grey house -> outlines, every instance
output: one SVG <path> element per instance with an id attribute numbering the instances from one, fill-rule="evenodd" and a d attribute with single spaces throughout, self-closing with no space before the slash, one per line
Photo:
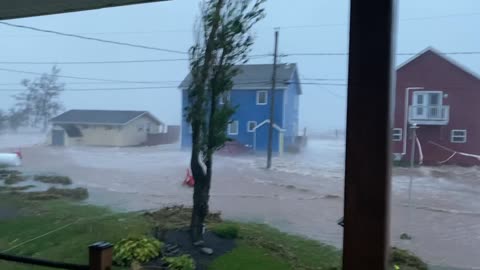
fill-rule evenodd
<path id="1" fill-rule="evenodd" d="M 148 135 L 156 133 L 164 129 L 164 124 L 147 111 L 126 111 L 104 110 L 70 110 L 50 120 L 53 126 L 50 138 L 50 144 L 58 146 L 83 145 L 102 146 L 132 146 L 144 144 L 147 140 Z"/>

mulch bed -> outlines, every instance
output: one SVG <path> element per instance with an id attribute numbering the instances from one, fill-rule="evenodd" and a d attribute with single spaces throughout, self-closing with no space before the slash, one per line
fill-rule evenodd
<path id="1" fill-rule="evenodd" d="M 214 253 L 211 255 L 207 255 L 201 252 L 199 247 L 194 247 L 190 237 L 189 229 L 185 227 L 185 229 L 169 230 L 163 233 L 161 241 L 168 245 L 168 244 L 177 245 L 179 249 L 179 255 L 189 254 L 195 261 L 197 270 L 207 270 L 208 266 L 217 258 L 233 250 L 236 246 L 235 239 L 227 239 L 221 238 L 212 232 L 206 231 L 204 236 L 205 246 L 213 249 Z M 159 259 L 148 263 L 144 267 L 149 270 L 148 266 L 162 266 L 163 262 Z"/>

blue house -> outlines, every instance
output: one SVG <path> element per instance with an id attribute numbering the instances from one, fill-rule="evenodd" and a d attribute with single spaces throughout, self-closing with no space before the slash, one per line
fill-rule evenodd
<path id="1" fill-rule="evenodd" d="M 266 151 L 268 143 L 268 128 L 269 130 L 271 80 L 273 68 L 273 64 L 261 64 L 257 65 L 239 65 L 240 72 L 234 79 L 234 88 L 219 101 L 221 105 L 227 97 L 233 106 L 238 106 L 237 112 L 233 115 L 226 131 L 229 137 L 235 141 L 256 151 Z M 298 134 L 299 122 L 299 96 L 302 92 L 300 85 L 298 70 L 296 64 L 279 64 L 277 69 L 274 110 L 273 152 L 281 153 L 295 143 L 295 139 Z M 183 111 L 182 123 L 181 144 L 183 149 L 191 147 L 191 127 L 186 121 Z M 191 81 L 189 74 L 179 87 L 182 91 L 182 109 L 188 105 L 188 99 L 187 90 Z"/>

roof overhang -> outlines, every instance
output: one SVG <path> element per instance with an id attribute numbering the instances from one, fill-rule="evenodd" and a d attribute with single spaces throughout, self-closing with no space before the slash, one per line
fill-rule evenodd
<path id="1" fill-rule="evenodd" d="M 170 1 L 168 0 L 0 0 L 0 20 L 12 19 L 37 16 L 81 11 L 104 8 L 128 5 L 164 1 Z"/>

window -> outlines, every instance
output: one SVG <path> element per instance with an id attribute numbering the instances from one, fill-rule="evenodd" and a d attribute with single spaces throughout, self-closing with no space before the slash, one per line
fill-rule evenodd
<path id="1" fill-rule="evenodd" d="M 254 132 L 255 129 L 257 125 L 257 122 L 255 121 L 248 121 L 247 126 L 247 131 L 250 132 Z"/>
<path id="2" fill-rule="evenodd" d="M 137 124 L 137 131 L 140 132 L 144 130 L 144 125 L 142 122 L 141 124 Z"/>
<path id="3" fill-rule="evenodd" d="M 220 97 L 220 101 L 218 102 L 222 105 L 230 101 L 230 93 L 228 92 L 223 93 Z"/>
<path id="4" fill-rule="evenodd" d="M 402 128 L 394 128 L 392 132 L 392 140 L 395 141 L 401 141 L 402 139 L 403 131 L 402 133 Z"/>
<path id="5" fill-rule="evenodd" d="M 451 133 L 451 142 L 454 143 L 466 143 L 467 141 L 467 130 L 452 130 Z"/>
<path id="6" fill-rule="evenodd" d="M 238 121 L 232 121 L 228 126 L 228 134 L 231 135 L 238 135 Z"/>
<path id="7" fill-rule="evenodd" d="M 268 92 L 266 91 L 257 91 L 256 96 L 256 104 L 259 105 L 265 105 L 269 102 L 267 100 L 268 98 Z"/>
<path id="8" fill-rule="evenodd" d="M 107 130 L 111 130 L 114 128 L 111 126 L 106 126 L 105 129 Z"/>
<path id="9" fill-rule="evenodd" d="M 443 92 L 441 91 L 415 91 L 413 98 L 413 108 L 415 108 L 413 112 L 415 118 L 426 119 L 438 119 L 443 117 L 443 98 L 442 100 Z"/>

